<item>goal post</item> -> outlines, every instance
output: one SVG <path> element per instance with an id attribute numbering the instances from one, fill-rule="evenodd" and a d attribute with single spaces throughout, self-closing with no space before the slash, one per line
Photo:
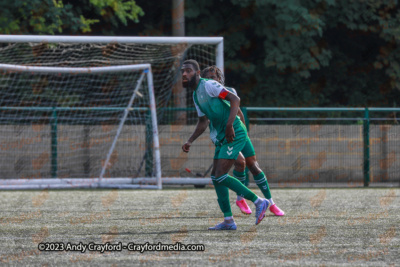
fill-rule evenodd
<path id="1" fill-rule="evenodd" d="M 151 64 L 146 64 L 87 68 L 65 67 L 43 67 L 0 64 L 0 86 L 2 93 L 0 109 L 2 113 L 0 128 L 3 133 L 1 148 L 6 151 L 6 157 L 2 157 L 2 179 L 0 183 L 0 189 L 72 188 L 91 188 L 95 187 L 108 188 L 140 188 L 161 189 L 161 167 L 156 109 Z M 139 164 L 142 154 L 151 152 L 142 151 L 146 146 L 146 135 L 143 131 L 148 120 L 151 120 L 152 136 L 154 165 L 151 177 L 141 177 L 142 184 L 133 184 L 126 172 L 141 174 Z M 31 169 L 40 170 L 44 177 L 32 177 L 33 179 L 12 179 L 22 171 L 24 160 Z M 9 136 L 10 128 L 19 128 L 19 135 L 27 136 L 14 139 Z M 92 164 L 92 168 L 80 168 L 82 158 Z M 105 94 L 110 98 L 103 102 Z M 30 106 L 21 106 L 22 102 Z M 58 177 L 67 175 L 64 179 Z M 126 136 L 119 139 L 121 134 Z M 146 76 L 147 83 L 143 82 Z"/>

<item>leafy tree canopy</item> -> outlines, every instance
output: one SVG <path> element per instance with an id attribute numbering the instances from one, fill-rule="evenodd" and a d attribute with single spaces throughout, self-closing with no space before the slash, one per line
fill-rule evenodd
<path id="1" fill-rule="evenodd" d="M 399 99 L 400 81 L 400 11 L 397 1 L 389 0 L 359 0 L 355 1 L 341 0 L 228 0 L 212 1 L 193 0 L 187 2 L 186 19 L 188 35 L 201 36 L 224 36 L 225 62 L 227 83 L 239 89 L 244 105 L 277 106 L 394 106 Z"/>
<path id="2" fill-rule="evenodd" d="M 63 0 L 14 0 L 12 1 L 0 1 L 0 7 L 3 13 L 0 17 L 0 32 L 3 34 L 56 34 L 63 33 L 67 34 L 82 33 L 87 33 L 92 31 L 93 26 L 100 22 L 107 23 L 115 28 L 121 23 L 126 26 L 129 21 L 139 22 L 139 17 L 144 15 L 143 10 L 132 0 L 128 1 L 122 0 L 79 0 L 75 1 Z"/>
<path id="3" fill-rule="evenodd" d="M 237 89 L 245 106 L 304 106 L 374 106 L 387 107 L 400 106 L 400 11 L 398 1 L 394 0 L 229 0 L 205 1 L 201 0 L 186 0 L 185 5 L 186 36 L 224 36 L 225 70 L 227 84 Z M 81 33 L 101 35 L 159 35 L 171 36 L 171 1 L 160 1 L 155 5 L 153 1 L 99 0 L 15 0 L 1 2 L 0 33 L 5 34 L 76 34 Z"/>

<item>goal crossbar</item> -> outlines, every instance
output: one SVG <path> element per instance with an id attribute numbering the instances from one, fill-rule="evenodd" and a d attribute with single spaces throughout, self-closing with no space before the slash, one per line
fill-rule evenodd
<path id="1" fill-rule="evenodd" d="M 178 44 L 182 43 L 193 44 L 219 44 L 223 42 L 223 37 L 123 37 L 101 36 L 68 36 L 56 35 L 58 36 L 46 35 L 0 35 L 0 42 L 11 42 L 15 43 L 17 42 L 21 43 L 34 42 L 46 42 L 50 43 L 54 42 L 73 43 L 130 43 L 153 44 L 167 43 L 168 44 Z"/>
<path id="2" fill-rule="evenodd" d="M 145 70 L 152 69 L 150 64 L 124 65 L 120 66 L 104 67 L 91 67 L 83 68 L 85 67 L 80 68 L 74 67 L 49 67 L 31 66 L 27 66 L 7 64 L 0 64 L 0 69 L 9 71 L 18 72 L 44 73 L 67 73 L 71 74 L 94 73 L 108 73 L 126 71 L 130 71 Z"/>

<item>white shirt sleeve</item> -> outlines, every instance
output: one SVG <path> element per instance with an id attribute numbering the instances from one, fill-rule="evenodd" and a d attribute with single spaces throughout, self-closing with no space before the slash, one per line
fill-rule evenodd
<path id="1" fill-rule="evenodd" d="M 230 87 L 227 87 L 225 88 L 233 94 L 237 96 L 237 93 L 235 89 Z"/>
<path id="2" fill-rule="evenodd" d="M 196 110 L 197 110 L 198 117 L 202 117 L 206 115 L 200 110 L 200 109 L 196 103 L 195 99 L 194 101 L 194 97 L 193 95 L 193 99 L 195 106 Z"/>
<path id="3" fill-rule="evenodd" d="M 212 97 L 216 97 L 225 98 L 226 95 L 228 91 L 227 90 L 225 87 L 216 81 L 212 80 L 208 80 L 205 84 L 205 89 L 208 95 Z M 221 97 L 222 96 L 224 97 Z"/>

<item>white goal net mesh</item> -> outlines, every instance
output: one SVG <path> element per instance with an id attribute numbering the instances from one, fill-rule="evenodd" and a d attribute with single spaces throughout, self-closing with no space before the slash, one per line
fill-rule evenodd
<path id="1" fill-rule="evenodd" d="M 2 116 L 0 120 L 1 178 L 5 179 L 70 178 L 88 178 L 97 177 L 116 133 L 120 120 L 132 94 L 134 86 L 141 75 L 140 71 L 122 74 L 111 73 L 91 74 L 19 73 L 2 70 L 0 77 L 0 84 L 2 91 L 0 102 Z M 196 119 L 191 98 L 192 93 L 179 89 L 181 65 L 185 59 L 193 58 L 199 62 L 201 69 L 211 65 L 221 65 L 217 48 L 222 39 L 212 38 L 192 41 L 188 38 L 181 42 L 166 40 L 148 43 L 142 40 L 137 41 L 129 38 L 109 38 L 104 41 L 94 38 L 86 40 L 72 37 L 40 37 L 24 36 L 25 40 L 17 39 L 13 41 L 14 36 L 0 36 L 0 64 L 61 68 L 89 68 L 119 66 L 139 64 L 150 64 L 152 69 L 158 128 L 160 136 L 161 168 L 163 177 L 179 176 L 181 144 L 192 129 L 173 126 L 194 124 Z M 140 98 L 135 98 L 133 109 L 129 112 L 104 174 L 104 178 L 113 177 L 154 177 L 154 157 L 151 120 L 147 103 L 136 102 L 149 97 L 145 95 Z M 143 82 L 140 91 L 144 94 L 148 93 L 147 83 Z M 180 136 L 180 140 L 176 140 L 175 136 Z M 169 145 L 173 139 L 173 148 Z"/>

